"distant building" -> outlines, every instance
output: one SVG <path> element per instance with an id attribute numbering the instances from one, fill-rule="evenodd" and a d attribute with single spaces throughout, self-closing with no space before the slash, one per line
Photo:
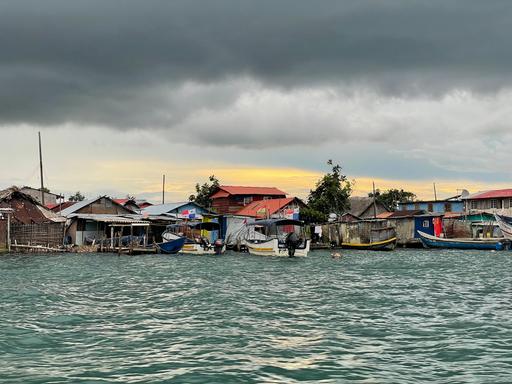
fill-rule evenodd
<path id="1" fill-rule="evenodd" d="M 236 214 L 243 208 L 256 201 L 275 199 L 286 199 L 286 193 L 276 188 L 270 187 L 256 187 L 234 186 L 220 186 L 210 197 L 212 201 L 212 210 L 219 214 Z"/>
<path id="2" fill-rule="evenodd" d="M 42 193 L 40 189 L 36 189 L 31 187 L 25 186 L 19 190 L 23 193 L 29 195 L 40 203 L 43 204 L 42 197 L 44 193 L 44 203 L 45 205 L 50 204 L 56 204 L 58 200 L 64 199 L 64 196 L 48 192 L 44 192 Z"/>
<path id="3" fill-rule="evenodd" d="M 46 203 L 46 207 L 52 211 L 58 214 L 59 213 L 63 210 L 75 204 L 77 202 L 71 201 L 64 201 L 66 202 L 51 204 L 53 203 L 47 204 Z"/>
<path id="4" fill-rule="evenodd" d="M 125 199 L 114 199 L 115 202 L 122 205 L 127 208 L 135 212 L 139 212 L 143 209 L 153 205 L 154 204 L 152 204 L 145 200 L 135 199 L 123 198 Z"/>
<path id="5" fill-rule="evenodd" d="M 113 201 L 129 209 L 134 212 L 140 212 L 141 209 L 137 203 L 136 200 L 132 199 L 125 198 L 123 199 L 113 199 Z"/>
<path id="6" fill-rule="evenodd" d="M 178 202 L 162 204 L 152 205 L 147 207 L 142 210 L 143 217 L 150 216 L 157 216 L 168 215 L 176 218 L 177 219 L 201 219 L 205 216 L 215 214 L 211 211 L 194 202 L 187 201 L 185 202 Z"/>
<path id="7" fill-rule="evenodd" d="M 403 211 L 422 210 L 426 212 L 433 213 L 460 213 L 464 212 L 464 201 L 462 201 L 461 196 L 456 196 L 443 200 L 429 200 L 406 202 L 402 202 L 398 203 L 398 210 Z"/>
<path id="8" fill-rule="evenodd" d="M 287 198 L 269 199 L 254 201 L 236 213 L 237 216 L 241 216 L 257 218 L 292 218 L 299 219 L 300 215 L 300 209 L 306 207 L 306 204 L 298 198 L 294 197 L 295 198 Z"/>
<path id="9" fill-rule="evenodd" d="M 391 210 L 383 204 L 377 201 L 376 201 L 374 207 L 374 199 L 370 197 L 349 197 L 350 206 L 350 210 L 347 212 L 350 216 L 343 215 L 348 219 L 345 221 L 351 221 L 349 216 L 355 217 L 362 219 L 374 218 L 374 217 L 386 212 L 390 212 Z"/>
<path id="10" fill-rule="evenodd" d="M 502 189 L 498 190 L 491 190 L 470 194 L 463 198 L 466 213 L 492 212 L 499 211 L 510 214 L 512 211 L 512 189 Z"/>

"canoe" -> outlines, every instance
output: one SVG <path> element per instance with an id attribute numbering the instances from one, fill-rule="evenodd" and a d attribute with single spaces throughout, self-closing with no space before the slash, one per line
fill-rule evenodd
<path id="1" fill-rule="evenodd" d="M 389 251 L 393 250 L 396 246 L 397 238 L 393 237 L 382 241 L 367 243 L 348 243 L 342 242 L 341 247 L 345 249 L 373 250 L 378 251 Z"/>
<path id="2" fill-rule="evenodd" d="M 503 238 L 480 239 L 464 238 L 447 239 L 434 236 L 425 233 L 421 231 L 418 231 L 421 241 L 426 248 L 462 249 L 489 250 L 503 250 L 509 248 L 510 242 Z"/>

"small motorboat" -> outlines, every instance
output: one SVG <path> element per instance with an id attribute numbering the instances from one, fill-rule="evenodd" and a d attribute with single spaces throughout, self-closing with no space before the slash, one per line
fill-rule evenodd
<path id="1" fill-rule="evenodd" d="M 184 239 L 184 243 L 179 252 L 184 254 L 205 255 L 219 255 L 224 253 L 226 249 L 226 245 L 222 239 L 217 239 L 212 243 L 205 237 L 200 235 L 202 231 L 220 231 L 220 224 L 215 222 L 193 222 L 191 223 L 181 223 L 169 225 L 161 237 L 166 240 Z M 187 235 L 176 231 L 181 231 L 182 229 L 186 229 Z"/>
<path id="2" fill-rule="evenodd" d="M 495 250 L 499 251 L 511 248 L 510 247 L 510 241 L 504 238 L 481 238 L 476 239 L 470 238 L 454 238 L 450 239 L 433 236 L 418 230 L 418 232 L 421 241 L 426 248 L 462 249 L 487 250 Z"/>
<path id="3" fill-rule="evenodd" d="M 170 254 L 175 254 L 179 252 L 183 247 L 186 241 L 186 238 L 177 238 L 171 240 L 158 243 L 156 245 L 158 249 L 161 253 Z"/>
<path id="4" fill-rule="evenodd" d="M 247 232 L 244 244 L 250 254 L 264 256 L 295 257 L 306 257 L 310 249 L 310 240 L 306 239 L 304 227 L 304 223 L 298 220 L 286 219 L 268 219 L 266 220 L 257 220 L 245 225 L 250 228 Z"/>

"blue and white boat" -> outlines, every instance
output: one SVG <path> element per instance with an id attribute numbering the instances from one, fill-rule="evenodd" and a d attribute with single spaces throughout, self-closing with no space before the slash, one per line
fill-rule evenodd
<path id="1" fill-rule="evenodd" d="M 421 241 L 426 248 L 462 249 L 487 250 L 495 250 L 499 251 L 511 248 L 510 247 L 510 241 L 503 238 L 484 238 L 480 239 L 464 238 L 460 238 L 450 239 L 433 236 L 420 231 L 418 231 Z"/>

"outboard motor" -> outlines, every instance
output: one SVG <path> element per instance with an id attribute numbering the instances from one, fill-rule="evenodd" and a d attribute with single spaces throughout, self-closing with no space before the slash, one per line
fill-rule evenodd
<path id="1" fill-rule="evenodd" d="M 217 239 L 214 243 L 214 248 L 215 254 L 219 255 L 222 254 L 222 251 L 224 247 L 224 240 L 222 239 Z"/>
<path id="2" fill-rule="evenodd" d="M 285 243 L 288 250 L 288 256 L 290 257 L 294 257 L 295 251 L 297 249 L 301 242 L 299 238 L 295 232 L 291 232 L 286 238 Z"/>
<path id="3" fill-rule="evenodd" d="M 209 249 L 210 247 L 210 243 L 208 239 L 204 237 L 201 237 L 200 239 L 200 243 L 203 248 L 205 251 Z"/>

